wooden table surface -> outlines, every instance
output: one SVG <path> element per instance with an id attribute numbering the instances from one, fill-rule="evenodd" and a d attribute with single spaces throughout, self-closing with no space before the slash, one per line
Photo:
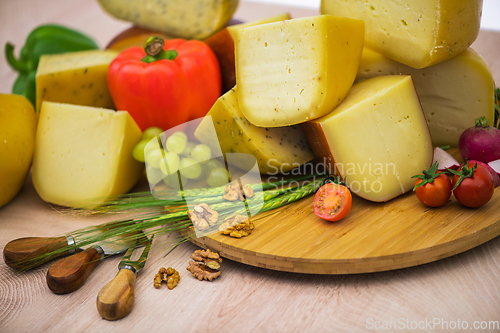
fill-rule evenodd
<path id="1" fill-rule="evenodd" d="M 397 327 L 403 331 L 440 331 L 448 325 L 454 332 L 467 325 L 470 331 L 476 325 L 498 325 L 500 318 L 500 237 L 459 255 L 432 263 L 410 268 L 379 273 L 352 275 L 314 275 L 285 273 L 253 267 L 227 260 L 222 263 L 222 276 L 213 282 L 197 281 L 186 269 L 190 254 L 198 247 L 184 243 L 165 258 L 165 249 L 176 240 L 171 237 L 156 238 L 145 268 L 137 278 L 135 308 L 129 316 L 116 322 L 109 322 L 101 318 L 96 310 L 96 296 L 101 287 L 115 276 L 120 258 L 110 258 L 100 264 L 82 288 L 70 295 L 55 295 L 47 288 L 45 278 L 49 264 L 25 273 L 15 273 L 0 260 L 0 332 L 117 332 L 121 331 L 148 332 L 259 332 L 292 331 L 313 332 L 330 331 L 358 332 L 392 323 L 393 332 Z M 0 47 L 10 40 L 19 49 L 28 33 L 37 25 L 49 22 L 61 23 L 82 30 L 96 39 L 102 47 L 115 35 L 130 24 L 115 20 L 104 13 L 94 0 L 0 0 Z M 11 239 L 29 236 L 51 236 L 63 234 L 78 228 L 111 220 L 113 217 L 85 218 L 63 215 L 41 200 L 29 180 L 13 202 L 0 209 L 0 249 Z M 271 6 L 242 2 L 235 17 L 246 21 L 261 18 L 288 11 L 295 17 L 317 15 L 317 11 Z M 500 34 L 481 30 L 480 36 L 473 46 L 485 58 L 492 68 L 496 81 L 500 83 Z M 180 272 L 181 282 L 172 292 L 164 286 L 158 290 L 153 287 L 153 277 L 161 266 L 173 266 Z M 0 58 L 0 93 L 9 93 L 16 75 L 7 65 L 2 51 Z M 144 178 L 136 189 L 146 188 Z"/>

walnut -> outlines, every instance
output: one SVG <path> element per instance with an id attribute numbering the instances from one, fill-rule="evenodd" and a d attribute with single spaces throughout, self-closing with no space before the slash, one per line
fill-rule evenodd
<path id="1" fill-rule="evenodd" d="M 249 220 L 247 216 L 241 215 L 236 215 L 235 217 L 227 218 L 224 223 L 219 226 L 219 231 L 223 234 L 228 235 L 232 237 L 239 238 L 248 236 L 254 228 L 253 222 Z"/>
<path id="2" fill-rule="evenodd" d="M 220 258 L 219 254 L 213 252 L 208 249 L 206 250 L 198 250 L 193 253 L 190 258 L 195 261 L 190 261 L 186 269 L 192 273 L 194 277 L 198 278 L 200 280 L 207 280 L 211 281 L 221 275 L 220 266 L 221 261 L 222 263 L 222 258 Z"/>
<path id="3" fill-rule="evenodd" d="M 162 267 L 155 276 L 154 281 L 154 287 L 156 288 L 160 288 L 161 286 L 161 282 L 164 281 L 168 284 L 167 285 L 168 289 L 173 289 L 178 283 L 180 279 L 180 276 L 178 272 L 170 266 L 167 270 L 163 267 Z"/>
<path id="4" fill-rule="evenodd" d="M 211 209 L 209 205 L 205 203 L 202 203 L 194 206 L 193 210 L 188 211 L 188 214 L 195 228 L 199 230 L 204 230 L 209 228 L 217 223 L 219 214 L 214 210 Z"/>
<path id="5" fill-rule="evenodd" d="M 236 200 L 244 201 L 246 197 L 247 198 L 250 198 L 254 196 L 254 191 L 247 185 L 229 185 L 225 187 L 224 192 L 223 198 L 224 200 L 233 201 L 238 201 Z"/>

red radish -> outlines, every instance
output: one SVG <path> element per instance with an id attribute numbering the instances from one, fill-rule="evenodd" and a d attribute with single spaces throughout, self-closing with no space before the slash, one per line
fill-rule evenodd
<path id="1" fill-rule="evenodd" d="M 489 126 L 489 122 L 485 117 L 476 118 L 475 120 L 476 125 L 465 130 L 461 135 L 459 139 L 459 150 L 462 157 L 469 160 L 471 159 L 481 161 L 485 163 L 500 159 L 500 130 L 494 127 Z"/>
<path id="2" fill-rule="evenodd" d="M 500 178 L 496 171 L 491 167 L 487 164 L 480 161 L 474 160 L 469 160 L 466 162 L 470 163 L 469 162 L 474 164 L 477 163 L 477 165 L 481 165 L 483 167 L 491 174 L 495 188 L 500 185 Z"/>
<path id="3" fill-rule="evenodd" d="M 434 150 L 434 154 L 433 163 L 438 162 L 439 167 L 437 171 L 445 171 L 448 169 L 456 170 L 460 167 L 460 163 L 450 154 L 444 150 L 438 147 L 437 146 Z"/>

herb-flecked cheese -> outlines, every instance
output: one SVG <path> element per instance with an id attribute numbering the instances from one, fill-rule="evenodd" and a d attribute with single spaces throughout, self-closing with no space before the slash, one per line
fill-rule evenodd
<path id="1" fill-rule="evenodd" d="M 37 112 L 39 112 L 43 101 L 47 101 L 114 109 L 113 101 L 108 88 L 107 79 L 107 74 L 109 65 L 119 52 L 111 51 L 92 50 L 88 51 L 49 55 L 43 55 L 40 60 L 36 76 L 36 100 Z"/>
<path id="2" fill-rule="evenodd" d="M 257 160 L 260 173 L 267 174 L 275 174 L 287 172 L 313 159 L 314 155 L 308 144 L 306 139 L 299 126 L 272 128 L 257 127 L 249 123 L 240 111 L 236 91 L 232 89 L 219 98 L 195 131 L 195 136 L 199 141 L 208 145 L 215 151 L 220 147 L 223 153 L 244 153 L 254 156 Z M 253 163 L 254 159 L 250 157 L 246 159 L 242 158 L 232 162 L 234 166 L 244 169 Z M 215 127 L 216 135 L 213 134 L 211 121 Z"/>
<path id="3" fill-rule="evenodd" d="M 116 18 L 134 23 L 139 26 L 155 30 L 164 32 L 172 36 L 188 39 L 202 39 L 206 38 L 224 27 L 231 18 L 239 5 L 239 0 L 177 0 L 173 1 L 165 0 L 136 0 L 132 1 L 114 0 L 98 0 L 105 11 Z"/>
<path id="4" fill-rule="evenodd" d="M 366 27 L 365 46 L 377 51 L 390 58 L 414 68 L 424 68 L 451 58 L 468 48 L 474 41 L 478 35 L 482 9 L 482 0 L 325 0 L 321 0 L 321 14 L 327 14 L 364 20 Z"/>
<path id="5" fill-rule="evenodd" d="M 363 51 L 362 58 L 356 79 L 357 82 L 376 76 L 385 75 L 411 75 L 427 121 L 434 146 L 440 146 L 449 145 L 458 146 L 459 138 L 463 131 L 474 125 L 474 119 L 484 116 L 492 123 L 494 119 L 495 87 L 491 71 L 487 63 L 477 52 L 470 48 L 450 59 L 429 67 L 421 69 L 416 69 L 397 62 L 386 57 L 366 47 Z"/>
<path id="6" fill-rule="evenodd" d="M 234 31 L 237 93 L 241 111 L 252 124 L 262 127 L 275 127 L 292 125 L 302 123 L 329 113 L 344 99 L 354 81 L 362 51 L 364 36 L 364 25 L 363 21 L 327 15 L 295 19 L 248 27 Z"/>
<path id="7" fill-rule="evenodd" d="M 317 155 L 323 158 L 331 173 L 335 172 L 343 178 L 352 192 L 365 199 L 377 202 L 385 202 L 411 190 L 416 180 L 411 177 L 430 167 L 433 159 L 433 148 L 427 124 L 416 92 L 410 76 L 391 75 L 375 77 L 354 85 L 341 105 L 328 115 L 303 124 L 302 127 L 312 148 Z"/>

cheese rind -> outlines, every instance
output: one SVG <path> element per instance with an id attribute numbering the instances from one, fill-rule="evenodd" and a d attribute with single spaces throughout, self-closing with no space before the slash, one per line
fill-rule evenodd
<path id="1" fill-rule="evenodd" d="M 63 206 L 78 207 L 101 203 L 111 196 L 126 193 L 136 183 L 143 171 L 143 164 L 135 161 L 132 155 L 132 151 L 142 134 L 138 126 L 126 111 L 115 112 L 111 110 L 48 102 L 44 102 L 41 109 L 36 137 L 32 171 L 32 177 L 35 188 L 40 196 L 44 201 Z"/>
<path id="2" fill-rule="evenodd" d="M 484 116 L 492 123 L 494 119 L 495 87 L 491 71 L 487 63 L 477 52 L 470 48 L 453 58 L 424 69 L 415 69 L 392 60 L 372 50 L 364 48 L 361 61 L 356 80 L 358 82 L 375 76 L 400 74 L 411 75 L 427 120 L 433 143 L 436 147 L 445 145 L 458 146 L 458 140 L 464 130 L 474 125 L 474 119 Z"/>
<path id="3" fill-rule="evenodd" d="M 468 48 L 475 40 L 479 31 L 482 7 L 482 0 L 420 0 L 398 1 L 374 0 L 321 0 L 321 14 L 331 14 L 337 16 L 354 18 L 363 20 L 366 24 L 366 45 L 392 59 L 415 68 L 423 68 L 451 58 Z"/>
<path id="4" fill-rule="evenodd" d="M 297 124 L 320 117 L 332 111 L 345 97 L 353 82 L 360 60 L 364 36 L 364 25 L 362 21 L 325 15 L 314 17 L 295 19 L 234 30 L 235 42 L 236 78 L 239 105 L 244 115 L 252 124 L 262 127 L 277 127 Z"/>
<path id="5" fill-rule="evenodd" d="M 433 147 L 426 122 L 410 76 L 379 76 L 354 85 L 343 103 L 328 115 L 301 125 L 316 155 L 322 157 L 332 173 L 338 173 L 346 182 L 351 191 L 361 197 L 371 201 L 382 202 L 390 200 L 412 189 L 415 181 L 411 177 L 429 168 L 433 157 Z"/>
<path id="6" fill-rule="evenodd" d="M 300 127 L 296 126 L 275 128 L 267 128 L 257 127 L 249 123 L 240 111 L 236 91 L 232 89 L 219 98 L 195 131 L 195 137 L 201 142 L 211 147 L 213 151 L 218 151 L 219 145 L 223 153 L 243 153 L 248 154 L 249 158 L 231 159 L 233 165 L 241 169 L 247 168 L 254 163 L 253 156 L 257 159 L 260 173 L 265 174 L 273 174 L 284 173 L 313 159 L 314 155 Z M 212 121 L 215 128 L 216 135 L 210 130 Z"/>
<path id="7" fill-rule="evenodd" d="M 234 38 L 235 31 L 239 29 L 242 29 L 247 27 L 259 25 L 261 24 L 272 23 L 285 20 L 290 20 L 291 18 L 290 14 L 288 13 L 284 13 L 269 17 L 268 17 L 258 20 L 247 22 L 242 23 L 234 25 L 228 26 L 227 29 L 232 37 Z"/>
<path id="8" fill-rule="evenodd" d="M 113 100 L 109 92 L 107 81 L 107 74 L 109 65 L 119 52 L 110 50 L 106 51 L 96 50 L 50 55 L 43 55 L 40 60 L 36 75 L 37 109 L 39 113 L 42 102 L 46 101 L 107 108 L 114 108 Z"/>
<path id="9" fill-rule="evenodd" d="M 215 32 L 223 28 L 229 21 L 239 5 L 239 0 L 177 0 L 173 1 L 165 0 L 136 0 L 132 1 L 112 0 L 98 0 L 103 9 L 111 15 L 119 19 L 132 22 L 139 26 L 164 32 L 170 35 L 186 39 L 202 39 L 206 38 Z"/>

